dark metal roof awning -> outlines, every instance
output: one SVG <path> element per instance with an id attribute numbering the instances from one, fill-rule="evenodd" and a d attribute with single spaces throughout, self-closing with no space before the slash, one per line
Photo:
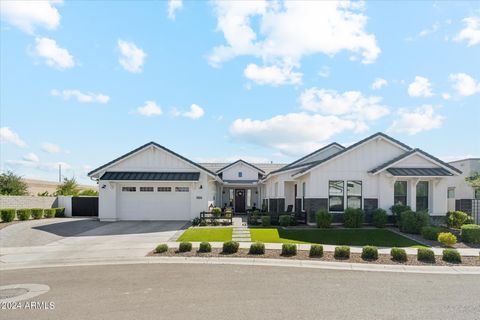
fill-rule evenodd
<path id="1" fill-rule="evenodd" d="M 258 182 L 258 180 L 223 180 L 223 182 L 230 184 L 253 184 Z"/>
<path id="2" fill-rule="evenodd" d="M 130 180 L 153 181 L 199 181 L 200 172 L 132 172 L 106 172 L 101 176 L 100 180 Z"/>
<path id="3" fill-rule="evenodd" d="M 447 170 L 443 168 L 389 168 L 385 170 L 395 176 L 433 176 L 431 177 L 438 176 L 450 176 L 454 175 Z"/>

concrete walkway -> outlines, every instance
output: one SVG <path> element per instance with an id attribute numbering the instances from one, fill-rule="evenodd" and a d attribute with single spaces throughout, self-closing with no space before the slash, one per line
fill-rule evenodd
<path id="1" fill-rule="evenodd" d="M 232 239 L 233 241 L 244 242 L 250 242 L 251 240 L 250 230 L 249 229 L 246 222 L 243 222 L 243 218 L 236 217 L 232 219 Z"/>

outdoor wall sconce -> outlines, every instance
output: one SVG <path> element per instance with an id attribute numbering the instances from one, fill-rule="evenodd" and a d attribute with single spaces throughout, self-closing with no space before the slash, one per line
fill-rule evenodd
<path id="1" fill-rule="evenodd" d="M 104 183 L 101 188 L 104 189 L 106 188 L 106 185 Z"/>
<path id="2" fill-rule="evenodd" d="M 203 189 L 203 186 L 201 184 L 199 189 Z"/>

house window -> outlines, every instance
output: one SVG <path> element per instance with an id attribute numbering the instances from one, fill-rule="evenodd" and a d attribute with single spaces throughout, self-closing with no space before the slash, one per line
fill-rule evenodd
<path id="1" fill-rule="evenodd" d="M 480 188 L 475 188 L 474 193 L 474 199 L 480 199 Z"/>
<path id="2" fill-rule="evenodd" d="M 136 187 L 122 187 L 122 192 L 136 192 Z"/>
<path id="3" fill-rule="evenodd" d="M 154 191 L 154 187 L 140 187 L 140 192 L 152 192 Z"/>
<path id="4" fill-rule="evenodd" d="M 358 208 L 362 208 L 362 181 L 347 181 L 347 208 L 352 208 L 356 209 Z"/>
<path id="5" fill-rule="evenodd" d="M 407 181 L 396 181 L 394 185 L 394 204 L 408 205 L 407 204 Z"/>
<path id="6" fill-rule="evenodd" d="M 343 212 L 344 210 L 344 181 L 336 180 L 338 181 L 329 181 L 329 209 L 330 211 L 339 212 Z"/>
<path id="7" fill-rule="evenodd" d="M 189 192 L 189 187 L 175 187 L 175 192 Z"/>
<path id="8" fill-rule="evenodd" d="M 242 172 L 238 172 L 238 177 L 242 178 L 241 177 L 243 176 L 243 173 Z"/>
<path id="9" fill-rule="evenodd" d="M 417 183 L 416 190 L 416 211 L 420 211 L 427 210 L 428 212 L 428 204 L 429 182 L 427 181 L 420 181 Z"/>
<path id="10" fill-rule="evenodd" d="M 159 192 L 171 192 L 172 188 L 170 187 L 158 187 L 157 190 Z"/>
<path id="11" fill-rule="evenodd" d="M 450 199 L 454 199 L 455 197 L 455 187 L 449 187 L 447 190 L 447 198 Z"/>
<path id="12" fill-rule="evenodd" d="M 251 199 L 252 195 L 252 190 L 248 189 L 246 193 L 246 205 L 249 207 L 251 207 L 251 201 L 252 203 Z"/>
<path id="13" fill-rule="evenodd" d="M 234 194 L 234 190 L 232 189 L 230 189 L 229 192 L 229 206 L 232 207 L 233 207 Z"/>

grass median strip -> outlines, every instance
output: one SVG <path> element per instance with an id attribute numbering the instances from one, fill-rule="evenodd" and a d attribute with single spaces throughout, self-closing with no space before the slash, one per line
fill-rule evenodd
<path id="1" fill-rule="evenodd" d="M 223 242 L 232 240 L 232 228 L 189 228 L 178 238 L 178 242 L 186 241 L 195 242 Z"/>

